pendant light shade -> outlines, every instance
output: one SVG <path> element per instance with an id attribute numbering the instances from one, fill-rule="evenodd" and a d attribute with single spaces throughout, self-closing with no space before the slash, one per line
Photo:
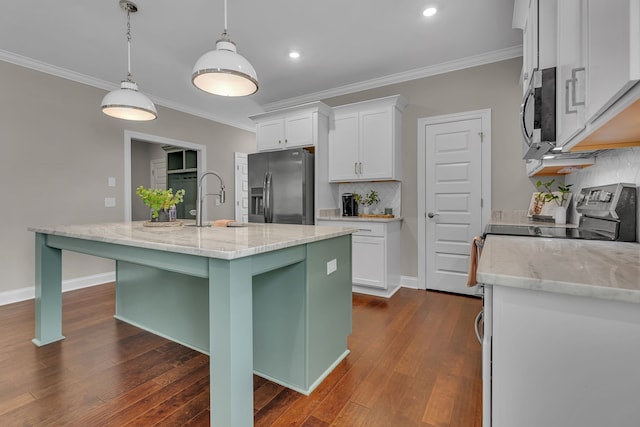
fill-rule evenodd
<path id="1" fill-rule="evenodd" d="M 128 72 L 127 79 L 122 81 L 120 88 L 110 92 L 103 98 L 101 106 L 103 113 L 112 117 L 126 120 L 137 121 L 147 121 L 157 119 L 157 112 L 155 106 L 151 100 L 142 93 L 138 91 L 138 87 L 133 78 L 131 73 L 130 44 L 131 37 L 130 28 L 130 14 L 137 12 L 138 8 L 134 3 L 127 0 L 120 0 L 119 4 L 127 13 L 127 33 L 128 59 Z"/>
<path id="2" fill-rule="evenodd" d="M 157 116 L 157 112 L 154 104 L 150 99 L 139 91 L 136 82 L 126 80 L 121 82 L 121 88 L 110 92 L 102 99 L 102 111 L 109 116 L 121 119 L 136 121 L 143 121 L 154 120 Z"/>
<path id="3" fill-rule="evenodd" d="M 198 88 L 209 93 L 222 96 L 248 96 L 258 91 L 258 81 L 256 71 L 246 58 L 237 53 L 236 46 L 229 38 L 227 31 L 227 0 L 224 1 L 225 27 L 221 39 L 216 42 L 216 49 L 206 53 L 197 60 L 192 73 L 192 83 Z"/>

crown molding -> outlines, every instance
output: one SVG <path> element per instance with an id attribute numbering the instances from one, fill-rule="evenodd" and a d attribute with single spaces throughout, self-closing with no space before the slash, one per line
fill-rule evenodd
<path id="1" fill-rule="evenodd" d="M 108 91 L 114 90 L 120 87 L 119 84 L 115 84 L 50 64 L 0 49 L 0 60 L 6 62 L 23 67 L 76 82 Z M 237 128 L 255 133 L 255 127 L 250 126 L 243 122 L 229 120 L 207 112 L 189 107 L 166 99 L 151 95 L 145 92 L 145 95 L 149 97 L 155 104 L 178 111 Z"/>
<path id="2" fill-rule="evenodd" d="M 262 106 L 267 111 L 283 108 L 304 103 L 321 100 L 329 98 L 404 82 L 487 64 L 522 56 L 523 52 L 522 45 L 512 47 L 472 56 L 439 64 L 415 69 L 378 78 L 368 80 L 327 90 L 265 104 Z"/>

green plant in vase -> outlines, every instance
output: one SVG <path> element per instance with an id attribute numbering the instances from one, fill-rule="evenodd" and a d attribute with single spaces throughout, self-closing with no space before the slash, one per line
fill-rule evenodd
<path id="1" fill-rule="evenodd" d="M 565 185 L 559 184 L 554 192 L 551 188 L 555 182 L 555 178 L 545 183 L 538 181 L 535 186 L 541 191 L 539 196 L 544 198 L 545 203 L 553 201 L 555 202 L 557 206 L 554 215 L 554 219 L 557 224 L 566 224 L 566 207 L 564 204 L 570 197 L 572 184 Z"/>
<path id="2" fill-rule="evenodd" d="M 160 212 L 164 211 L 168 212 L 170 208 L 182 202 L 185 193 L 184 189 L 179 190 L 174 194 L 171 188 L 167 190 L 146 188 L 140 185 L 136 190 L 136 194 L 140 197 L 144 204 L 148 206 L 151 210 L 152 221 L 158 221 Z"/>
<path id="3" fill-rule="evenodd" d="M 364 214 L 368 214 L 371 206 L 379 202 L 380 198 L 377 191 L 371 189 L 369 192 L 363 195 L 354 192 L 354 198 L 356 202 L 364 207 Z"/>

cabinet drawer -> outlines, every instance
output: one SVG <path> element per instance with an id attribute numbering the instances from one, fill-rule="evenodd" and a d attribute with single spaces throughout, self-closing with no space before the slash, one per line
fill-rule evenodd
<path id="1" fill-rule="evenodd" d="M 385 237 L 385 224 L 383 223 L 368 222 L 362 221 L 319 220 L 318 225 L 332 226 L 339 227 L 357 228 L 358 232 L 354 233 L 353 236 L 374 236 Z"/>

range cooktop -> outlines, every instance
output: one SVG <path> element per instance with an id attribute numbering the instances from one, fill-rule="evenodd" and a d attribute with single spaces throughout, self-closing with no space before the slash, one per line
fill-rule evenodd
<path id="1" fill-rule="evenodd" d="M 520 225 L 511 225 L 494 224 L 486 226 L 483 237 L 487 235 L 509 235 L 514 236 L 537 237 L 572 239 L 603 240 L 615 240 L 609 235 L 592 230 L 588 230 L 577 228 L 554 227 L 542 226 Z"/>

